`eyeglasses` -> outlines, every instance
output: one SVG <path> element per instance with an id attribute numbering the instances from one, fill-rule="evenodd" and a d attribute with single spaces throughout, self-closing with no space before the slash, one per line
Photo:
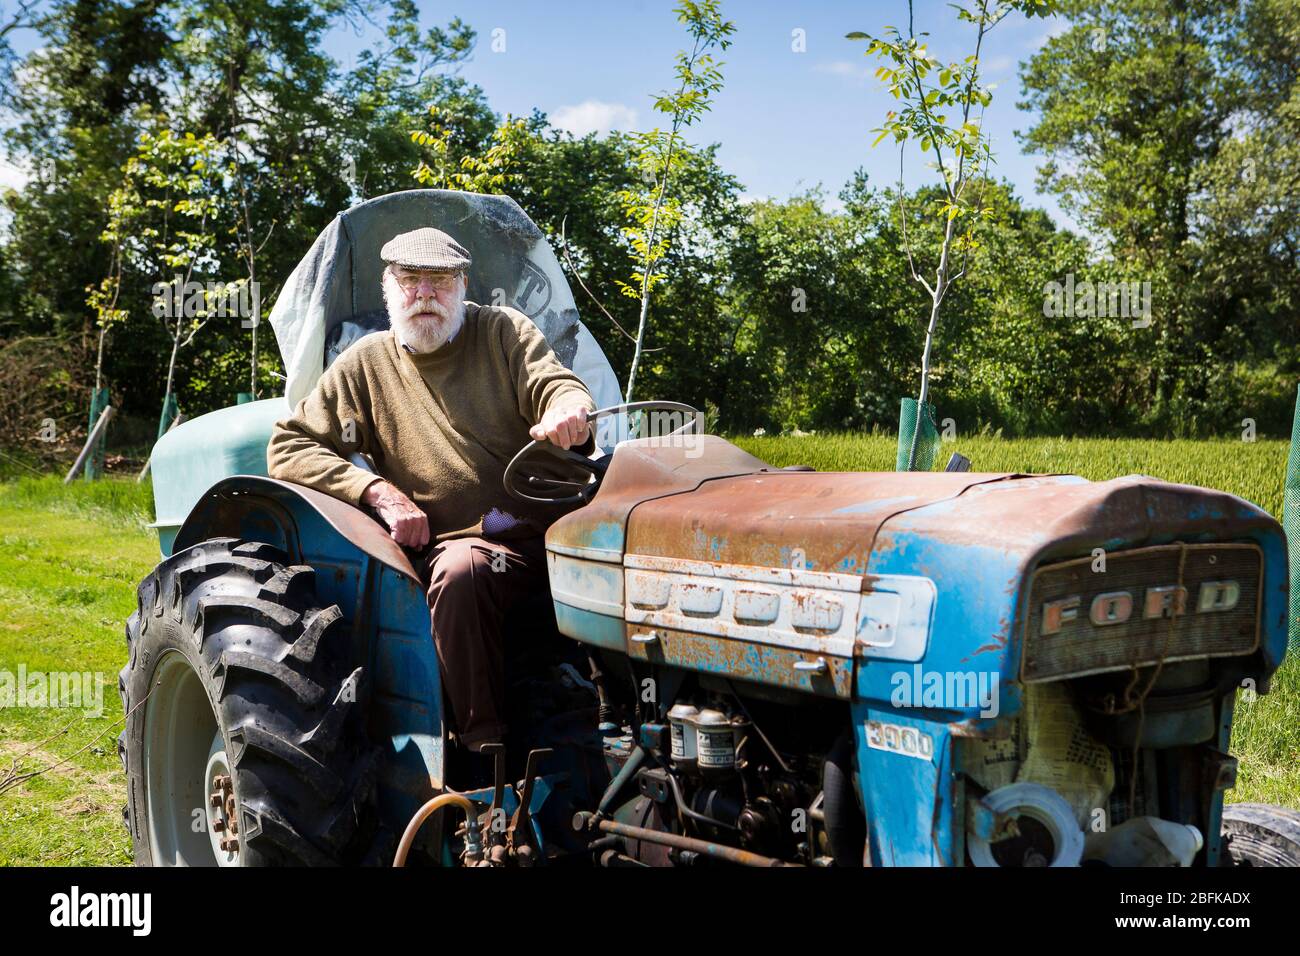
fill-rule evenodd
<path id="1" fill-rule="evenodd" d="M 401 273 L 393 272 L 394 277 L 401 288 L 407 291 L 414 291 L 419 288 L 423 280 L 428 279 L 436 292 L 445 292 L 454 288 L 460 279 L 460 273 L 432 272 L 411 272 Z"/>

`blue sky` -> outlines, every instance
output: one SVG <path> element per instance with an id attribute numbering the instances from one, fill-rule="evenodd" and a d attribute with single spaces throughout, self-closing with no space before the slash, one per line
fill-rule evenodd
<path id="1" fill-rule="evenodd" d="M 865 167 L 876 186 L 892 185 L 898 178 L 898 148 L 884 143 L 873 149 L 871 131 L 894 102 L 873 74 L 876 64 L 864 56 L 865 43 L 843 39 L 852 29 L 879 34 L 888 23 L 905 27 L 907 6 L 903 0 L 861 3 L 823 0 L 798 7 L 774 0 L 723 0 L 724 14 L 738 26 L 731 47 L 723 54 L 725 87 L 717 96 L 711 113 L 688 132 L 692 143 L 718 143 L 721 165 L 739 178 L 748 195 L 782 198 L 820 183 L 833 198 L 858 166 Z M 687 43 L 684 27 L 676 22 L 672 0 L 554 0 L 544 3 L 521 0 L 476 0 L 475 4 L 420 3 L 423 25 L 443 24 L 457 13 L 478 31 L 478 46 L 459 74 L 484 89 L 494 110 L 520 115 L 540 107 L 554 123 L 579 133 L 606 128 L 639 129 L 661 124 L 651 105 L 651 94 L 672 85 L 673 57 Z M 985 120 L 997 158 L 994 174 L 1009 179 L 1024 199 L 1047 210 L 1057 222 L 1073 228 L 1052 197 L 1039 195 L 1034 187 L 1036 158 L 1023 155 L 1013 133 L 1031 126 L 1033 115 L 1016 109 L 1019 67 L 1062 22 L 1013 16 L 999 24 L 986 39 L 983 61 L 996 90 Z M 943 60 L 965 58 L 973 49 L 973 30 L 958 22 L 945 1 L 919 0 L 915 28 L 931 33 L 930 51 Z M 368 40 L 340 30 L 330 38 L 326 48 L 347 63 Z M 912 186 L 935 177 L 913 148 L 906 157 L 905 180 Z M 792 30 L 805 30 L 806 53 L 792 52 Z M 493 30 L 503 30 L 504 49 L 493 53 Z"/>
<path id="2" fill-rule="evenodd" d="M 788 0 L 723 0 L 724 13 L 738 25 L 731 47 L 723 54 L 725 87 L 716 97 L 712 112 L 687 133 L 693 144 L 718 143 L 721 165 L 739 178 L 748 196 L 782 198 L 820 184 L 831 201 L 858 166 L 865 167 L 876 186 L 890 186 L 898 179 L 898 148 L 884 143 L 873 149 L 871 132 L 894 102 L 872 74 L 876 64 L 864 56 L 865 44 L 843 39 L 852 30 L 879 34 L 887 24 L 906 25 L 906 0 L 850 3 L 845 0 L 817 0 L 794 10 Z M 472 3 L 420 2 L 422 26 L 442 25 L 458 14 L 477 30 L 479 39 L 473 58 L 458 70 L 464 78 L 483 87 L 494 110 L 521 115 L 539 107 L 557 124 L 580 134 L 595 129 L 641 129 L 659 125 L 662 117 L 651 109 L 651 95 L 672 85 L 674 56 L 687 40 L 673 13 L 674 0 L 476 0 Z M 1076 228 L 1051 197 L 1038 194 L 1034 186 L 1035 158 L 1023 155 L 1013 133 L 1031 126 L 1033 115 L 1017 110 L 1019 66 L 1063 25 L 1059 20 L 1029 20 L 1014 14 L 998 25 L 986 40 L 983 59 L 989 81 L 997 85 L 985 120 L 997 158 L 993 173 L 1010 181 L 1024 200 L 1047 210 L 1060 225 Z M 944 60 L 963 58 L 971 51 L 974 37 L 943 0 L 917 0 L 916 29 L 930 32 L 930 52 Z M 376 35 L 337 29 L 326 40 L 326 50 L 347 66 Z M 904 179 L 911 187 L 935 178 L 914 149 L 908 151 Z M 0 183 L 20 183 L 21 171 L 0 167 Z M 806 53 L 792 51 L 794 30 L 804 30 Z M 35 37 L 19 35 L 14 47 L 26 53 Z"/>

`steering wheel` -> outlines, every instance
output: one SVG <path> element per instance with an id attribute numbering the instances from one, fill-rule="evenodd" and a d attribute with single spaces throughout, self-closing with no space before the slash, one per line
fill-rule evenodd
<path id="1" fill-rule="evenodd" d="M 506 492 L 516 499 L 536 503 L 559 504 L 585 504 L 591 500 L 604 477 L 611 455 L 592 459 L 571 449 L 562 449 L 545 439 L 531 441 L 520 450 L 509 463 L 503 475 L 503 482 Z M 672 401 L 643 401 L 607 407 L 588 413 L 587 422 L 594 436 L 595 422 L 602 418 L 621 413 L 660 410 L 686 413 L 690 416 L 687 422 L 667 435 L 654 437 L 667 438 L 683 433 L 699 420 L 700 412 L 692 406 Z M 529 474 L 523 468 L 525 461 L 544 453 L 585 472 L 585 481 L 571 481 Z"/>

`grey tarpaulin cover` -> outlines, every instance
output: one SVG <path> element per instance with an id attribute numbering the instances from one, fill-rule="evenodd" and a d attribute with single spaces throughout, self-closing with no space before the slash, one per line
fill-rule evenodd
<path id="1" fill-rule="evenodd" d="M 481 304 L 513 306 L 527 315 L 540 328 L 560 361 L 583 380 L 599 407 L 621 404 L 621 389 L 606 356 L 579 318 L 574 298 L 557 260 L 542 232 L 509 197 L 440 190 L 409 190 L 375 198 L 341 212 L 323 232 L 290 275 L 269 316 L 287 372 L 286 397 L 292 408 L 311 391 L 328 363 L 361 335 L 389 327 L 382 296 L 380 247 L 396 234 L 429 225 L 449 233 L 470 251 L 472 258 L 467 299 Z"/>

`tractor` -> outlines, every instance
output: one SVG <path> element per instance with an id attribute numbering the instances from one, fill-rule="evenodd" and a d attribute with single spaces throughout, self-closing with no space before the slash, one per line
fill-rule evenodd
<path id="1" fill-rule="evenodd" d="M 683 866 L 1216 866 L 1300 864 L 1300 812 L 1224 801 L 1238 769 L 1229 747 L 1237 692 L 1265 693 L 1287 649 L 1289 567 L 1283 529 L 1266 511 L 1226 493 L 1136 476 L 1093 482 L 1079 477 L 962 471 L 855 473 L 772 466 L 704 428 L 701 416 L 682 402 L 623 403 L 616 377 L 586 327 L 544 233 L 507 197 L 418 189 L 369 200 L 337 215 L 287 281 L 270 316 L 287 372 L 284 396 L 218 410 L 181 424 L 159 440 L 152 457 L 161 563 L 139 584 L 119 686 L 127 724 L 118 744 L 129 787 L 124 815 L 138 865 Z M 507 625 L 510 737 L 489 751 L 490 779 L 468 774 L 448 740 L 442 683 L 423 586 L 411 559 L 372 514 L 312 490 L 265 477 L 269 432 L 353 341 L 388 327 L 380 296 L 378 247 L 394 234 L 428 224 L 449 231 L 474 253 L 469 299 L 513 305 L 532 319 L 596 398 L 596 449 L 589 456 L 533 441 L 508 464 L 505 492 L 566 506 L 545 534 L 550 597 L 512 609 Z"/>

